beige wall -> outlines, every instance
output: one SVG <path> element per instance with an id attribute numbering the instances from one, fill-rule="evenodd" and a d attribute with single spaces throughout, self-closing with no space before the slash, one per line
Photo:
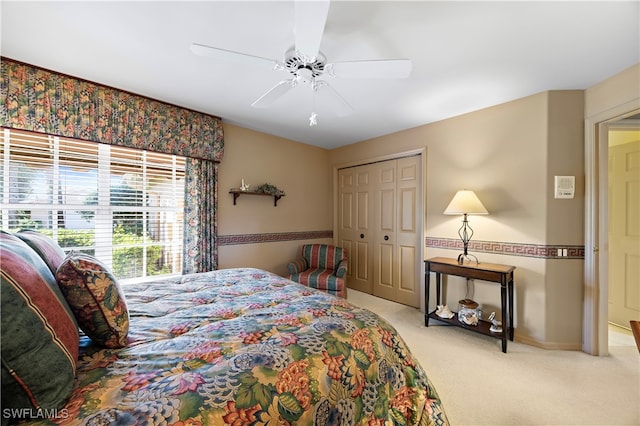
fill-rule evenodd
<path id="1" fill-rule="evenodd" d="M 219 200 L 218 223 L 220 236 L 255 234 L 283 234 L 310 231 L 324 231 L 332 229 L 332 209 L 330 191 L 331 181 L 327 150 L 299 143 L 224 123 L 225 153 L 219 169 Z M 219 268 L 241 267 L 258 267 L 282 275 L 286 275 L 286 263 L 296 257 L 299 246 L 309 240 L 287 240 L 283 241 L 225 245 L 219 248 Z M 233 206 L 233 196 L 228 193 L 229 189 L 239 187 L 242 179 L 253 187 L 268 182 L 285 191 L 286 196 L 280 199 L 275 208 L 272 197 L 241 195 Z M 317 241 L 328 242 L 332 240 L 322 239 Z"/>
<path id="2" fill-rule="evenodd" d="M 549 105 L 547 173 L 547 209 L 546 213 L 547 221 L 545 245 L 584 245 L 584 107 L 584 91 L 571 92 L 551 92 Z M 545 290 L 546 304 L 545 345 L 552 347 L 579 349 L 582 343 L 582 326 L 584 263 L 583 259 L 548 259 L 546 263 Z M 554 177 L 556 176 L 576 176 L 575 199 L 554 199 Z"/>
<path id="3" fill-rule="evenodd" d="M 474 216 L 469 219 L 475 231 L 474 239 L 491 242 L 544 245 L 555 244 L 582 245 L 584 199 L 580 192 L 584 185 L 579 184 L 577 195 L 573 200 L 554 200 L 553 195 L 553 175 L 574 175 L 579 183 L 583 178 L 583 91 L 556 91 L 543 93 L 431 124 L 332 150 L 330 160 L 333 165 L 347 163 L 427 147 L 426 237 L 456 238 L 461 218 L 443 215 L 444 209 L 457 190 L 465 188 L 474 190 L 490 212 L 489 216 Z M 582 260 L 550 259 L 489 253 L 476 253 L 482 261 L 516 265 L 516 338 L 532 343 L 552 347 L 578 349 L 581 340 L 582 280 Z M 498 285 L 475 282 L 472 296 L 488 312 L 499 309 L 500 295 Z M 457 301 L 465 296 L 466 287 L 462 279 L 451 278 L 447 304 L 457 308 Z M 443 256 L 455 258 L 457 251 L 427 247 L 426 257 Z"/>

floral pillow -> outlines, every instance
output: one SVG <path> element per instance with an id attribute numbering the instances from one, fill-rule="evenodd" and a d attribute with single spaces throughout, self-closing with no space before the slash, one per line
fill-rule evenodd
<path id="1" fill-rule="evenodd" d="M 95 342 L 107 348 L 120 348 L 126 346 L 129 326 L 129 317 L 125 298 L 117 281 L 112 272 L 102 262 L 87 254 L 72 252 L 64 260 L 57 270 L 56 277 L 61 290 L 75 315 L 81 329 Z"/>

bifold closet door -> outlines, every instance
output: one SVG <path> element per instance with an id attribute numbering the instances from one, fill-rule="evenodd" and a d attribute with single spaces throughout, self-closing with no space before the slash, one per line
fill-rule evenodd
<path id="1" fill-rule="evenodd" d="M 422 201 L 421 186 L 421 155 L 342 169 L 338 173 L 338 240 L 342 246 L 347 248 L 349 255 L 348 287 L 411 306 L 419 307 L 422 264 L 420 245 L 422 240 L 420 219 Z"/>
<path id="2" fill-rule="evenodd" d="M 419 220 L 422 202 L 420 155 L 375 164 L 375 170 L 373 220 L 374 225 L 373 256 L 374 267 L 373 278 L 373 295 L 419 308 L 420 302 L 421 265 L 422 263 L 420 245 L 421 241 Z"/>
<path id="3" fill-rule="evenodd" d="M 373 204 L 372 181 L 372 168 L 367 165 L 341 169 L 338 173 L 338 189 L 339 193 L 338 202 L 338 240 L 340 245 L 347 249 L 348 263 L 347 283 L 348 287 L 370 294 L 373 290 L 373 263 L 371 246 L 372 236 L 371 208 Z"/>

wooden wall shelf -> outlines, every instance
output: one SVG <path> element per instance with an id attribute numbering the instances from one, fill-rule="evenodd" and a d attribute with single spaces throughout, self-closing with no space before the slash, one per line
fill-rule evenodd
<path id="1" fill-rule="evenodd" d="M 232 189 L 228 192 L 233 195 L 233 204 L 236 205 L 236 201 L 238 197 L 242 194 L 251 195 L 267 196 L 275 198 L 274 199 L 274 207 L 278 206 L 277 205 L 278 200 L 284 196 L 286 195 L 284 194 L 280 195 L 276 195 L 259 192 L 247 191 L 243 191 L 239 189 Z"/>

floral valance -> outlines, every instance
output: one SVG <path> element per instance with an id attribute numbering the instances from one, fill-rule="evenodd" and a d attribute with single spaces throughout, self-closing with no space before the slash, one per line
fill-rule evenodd
<path id="1" fill-rule="evenodd" d="M 28 65 L 1 57 L 0 116 L 0 126 L 141 149 L 215 161 L 222 160 L 224 146 L 222 120 L 217 117 L 197 112 L 112 88 Z"/>

